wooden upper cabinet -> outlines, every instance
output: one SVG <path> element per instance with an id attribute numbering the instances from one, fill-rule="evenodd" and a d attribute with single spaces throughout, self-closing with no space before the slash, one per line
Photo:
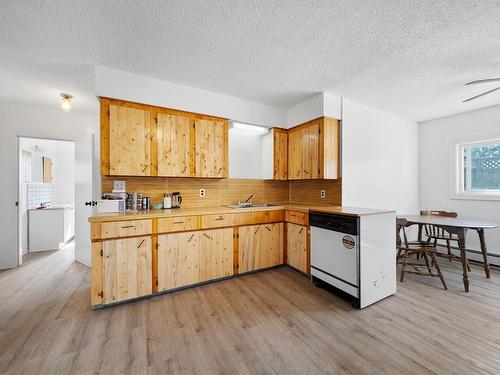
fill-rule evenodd
<path id="1" fill-rule="evenodd" d="M 228 176 L 228 120 L 221 118 L 107 98 L 101 98 L 100 109 L 101 137 L 101 175 L 118 176 L 154 176 L 177 177 L 203 177 L 222 178 Z"/>
<path id="2" fill-rule="evenodd" d="M 195 122 L 195 177 L 211 177 L 222 178 L 228 176 L 228 130 L 227 121 L 217 121 L 201 119 L 196 119 Z"/>
<path id="3" fill-rule="evenodd" d="M 148 110 L 116 105 L 109 105 L 109 175 L 115 175 L 138 176 L 149 176 L 151 167 L 150 147 L 151 143 L 151 112 Z"/>
<path id="4" fill-rule="evenodd" d="M 324 117 L 306 123 L 288 130 L 288 180 L 315 179 L 337 179 L 339 176 L 339 146 L 340 128 L 338 120 Z"/>
<path id="5" fill-rule="evenodd" d="M 171 115 L 169 114 L 157 113 L 157 143 L 158 147 L 157 158 L 157 176 L 188 177 L 191 175 L 191 148 L 192 138 L 191 131 L 192 127 L 191 125 L 192 121 L 189 117 Z"/>
<path id="6" fill-rule="evenodd" d="M 277 128 L 273 128 L 273 133 L 273 179 L 278 180 L 288 180 L 288 134 L 286 130 Z"/>

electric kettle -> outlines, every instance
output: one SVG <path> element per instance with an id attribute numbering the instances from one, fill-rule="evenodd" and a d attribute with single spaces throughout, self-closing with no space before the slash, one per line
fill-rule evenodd
<path id="1" fill-rule="evenodd" d="M 172 208 L 180 207 L 180 206 L 182 202 L 182 198 L 179 192 L 173 192 L 172 195 Z"/>

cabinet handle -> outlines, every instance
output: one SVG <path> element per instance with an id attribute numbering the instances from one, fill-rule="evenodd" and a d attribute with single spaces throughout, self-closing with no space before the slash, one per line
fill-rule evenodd
<path id="1" fill-rule="evenodd" d="M 137 248 L 140 248 L 143 244 L 145 241 L 144 239 L 143 239 L 140 244 L 139 244 Z"/>
<path id="2" fill-rule="evenodd" d="M 267 226 L 264 227 L 269 231 L 273 231 Z"/>
<path id="3" fill-rule="evenodd" d="M 123 226 L 121 227 L 122 229 L 135 228 L 135 225 L 130 225 L 126 226 Z"/>
<path id="4" fill-rule="evenodd" d="M 192 239 L 193 239 L 194 235 L 193 233 L 187 242 L 189 243 Z"/>
<path id="5" fill-rule="evenodd" d="M 181 174 L 185 172 L 187 168 L 186 166 L 185 166 L 181 173 Z"/>
<path id="6" fill-rule="evenodd" d="M 204 236 L 209 239 L 213 239 L 205 233 L 203 233 Z"/>
<path id="7" fill-rule="evenodd" d="M 311 173 L 307 172 L 309 171 L 303 170 L 305 174 L 309 175 Z"/>
<path id="8" fill-rule="evenodd" d="M 258 226 L 254 233 L 255 234 L 259 231 L 260 227 L 261 226 Z"/>
<path id="9" fill-rule="evenodd" d="M 219 221 L 224 220 L 224 216 L 223 218 L 220 214 L 215 220 Z"/>
<path id="10" fill-rule="evenodd" d="M 149 166 L 150 165 L 147 165 L 143 168 L 142 172 L 145 172 L 146 170 Z"/>
<path id="11" fill-rule="evenodd" d="M 299 232 L 300 235 L 304 229 L 305 228 L 301 228 Z"/>
<path id="12" fill-rule="evenodd" d="M 185 222 L 183 221 L 174 221 L 173 224 L 182 224 Z"/>
<path id="13" fill-rule="evenodd" d="M 299 176 L 300 172 L 300 170 L 298 171 L 296 176 Z"/>
<path id="14" fill-rule="evenodd" d="M 221 172 L 222 168 L 223 167 L 219 168 L 218 173 L 217 171 L 217 175 Z"/>

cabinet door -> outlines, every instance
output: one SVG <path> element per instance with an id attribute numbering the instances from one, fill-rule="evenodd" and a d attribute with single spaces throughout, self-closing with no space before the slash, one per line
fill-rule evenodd
<path id="1" fill-rule="evenodd" d="M 206 281 L 232 275 L 233 273 L 233 228 L 226 228 L 222 229 L 210 230 L 200 232 L 201 255 L 200 272 L 200 281 Z"/>
<path id="2" fill-rule="evenodd" d="M 180 287 L 200 282 L 200 263 L 201 257 L 200 232 L 185 232 L 181 233 L 169 234 L 158 236 L 158 291 L 163 291 Z"/>
<path id="3" fill-rule="evenodd" d="M 288 176 L 288 134 L 286 130 L 282 129 L 273 129 L 273 169 L 273 178 L 276 180 L 287 180 Z"/>
<path id="4" fill-rule="evenodd" d="M 320 120 L 316 120 L 305 127 L 304 134 L 304 146 L 303 157 L 304 179 L 316 179 L 320 178 L 320 151 L 319 153 L 320 145 Z"/>
<path id="5" fill-rule="evenodd" d="M 288 137 L 288 142 L 289 146 L 288 151 L 288 179 L 293 180 L 302 179 L 303 174 L 302 161 L 302 151 L 301 132 L 301 128 L 289 130 Z"/>
<path id="6" fill-rule="evenodd" d="M 227 177 L 227 123 L 223 122 L 197 119 L 195 122 L 195 150 L 196 154 L 195 161 L 195 171 L 196 177 L 219 177 L 217 178 Z"/>
<path id="7" fill-rule="evenodd" d="M 157 118 L 158 126 L 157 132 L 158 144 L 158 176 L 190 177 L 190 170 L 189 166 L 191 154 L 190 119 L 185 117 L 159 113 Z"/>
<path id="8" fill-rule="evenodd" d="M 116 302 L 147 295 L 152 293 L 152 245 L 151 237 L 136 237 L 113 240 L 103 241 L 103 304 Z"/>
<path id="9" fill-rule="evenodd" d="M 283 223 L 274 223 L 270 224 L 262 224 L 261 227 L 260 239 L 261 249 L 262 249 L 260 253 L 261 257 L 257 263 L 260 267 L 258 268 L 265 268 L 283 264 Z"/>
<path id="10" fill-rule="evenodd" d="M 243 273 L 255 270 L 259 268 L 259 261 L 261 250 L 261 238 L 260 233 L 261 229 L 261 225 L 252 225 L 250 226 L 242 226 L 239 228 L 238 259 L 238 269 L 239 273 Z"/>
<path id="11" fill-rule="evenodd" d="M 271 224 L 267 224 L 247 226 L 243 226 L 239 228 L 239 245 L 238 254 L 239 272 L 242 273 L 278 265 L 283 263 L 283 223 L 275 223 Z"/>
<path id="12" fill-rule="evenodd" d="M 109 110 L 109 170 L 111 175 L 147 176 L 151 174 L 150 157 L 150 145 L 151 141 L 150 130 L 150 111 L 133 108 L 114 105 L 110 105 Z"/>
<path id="13" fill-rule="evenodd" d="M 307 268 L 307 228 L 308 227 L 291 223 L 287 223 L 287 263 L 291 266 L 305 273 L 310 272 Z"/>

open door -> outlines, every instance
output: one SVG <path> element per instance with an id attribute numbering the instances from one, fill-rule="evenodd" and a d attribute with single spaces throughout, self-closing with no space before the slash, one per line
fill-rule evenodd
<path id="1" fill-rule="evenodd" d="M 91 250 L 90 225 L 87 219 L 94 214 L 95 206 L 94 172 L 95 139 L 95 135 L 89 135 L 76 141 L 75 144 L 75 260 L 87 266 L 91 267 Z"/>

